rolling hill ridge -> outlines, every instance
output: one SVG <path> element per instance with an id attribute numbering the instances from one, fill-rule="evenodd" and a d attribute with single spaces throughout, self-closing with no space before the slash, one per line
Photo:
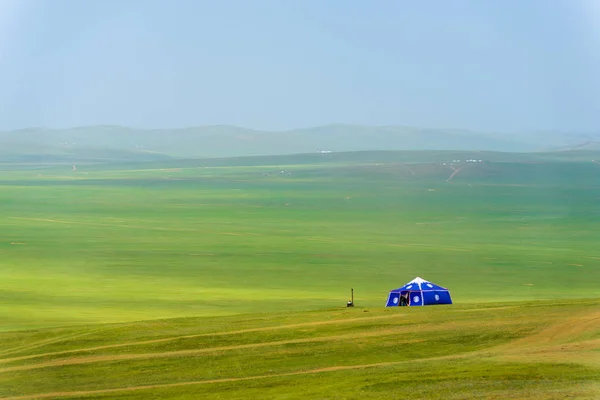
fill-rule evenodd
<path id="1" fill-rule="evenodd" d="M 517 135 L 485 133 L 466 130 L 446 129 L 431 129 L 397 126 L 366 126 L 337 124 L 306 129 L 283 131 L 261 131 L 225 125 L 172 129 L 139 129 L 117 126 L 91 126 L 57 130 L 41 128 L 34 128 L 0 132 L 0 157 L 14 161 L 30 158 L 35 154 L 36 160 L 54 156 L 73 159 L 95 161 L 154 160 L 172 157 L 199 157 L 206 158 L 311 153 L 323 151 L 345 152 L 371 150 L 433 150 L 527 152 L 555 149 L 561 150 L 578 148 L 596 149 L 600 135 L 585 135 L 550 132 Z"/>

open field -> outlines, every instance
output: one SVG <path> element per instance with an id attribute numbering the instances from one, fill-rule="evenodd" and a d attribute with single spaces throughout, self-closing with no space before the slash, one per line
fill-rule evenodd
<path id="1" fill-rule="evenodd" d="M 569 300 L 557 302 L 531 302 L 390 309 L 344 309 L 289 313 L 271 313 L 215 318 L 192 318 L 11 333 L 0 334 L 4 344 L 0 359 L 0 395 L 7 399 L 79 398 L 113 399 L 182 398 L 236 399 L 257 398 L 318 398 L 361 399 L 404 398 L 407 392 L 414 398 L 439 399 L 556 399 L 563 398 L 596 399 L 600 394 L 600 300 Z"/>
<path id="2" fill-rule="evenodd" d="M 38 393 L 100 398 L 275 398 L 287 393 L 289 398 L 405 398 L 408 392 L 415 398 L 595 398 L 598 394 L 600 263 L 599 231 L 600 165 L 581 153 L 572 156 L 495 154 L 481 164 L 442 165 L 447 154 L 429 152 L 425 163 L 415 155 L 358 155 L 331 160 L 297 156 L 225 161 L 185 160 L 133 164 L 80 166 L 72 173 L 70 165 L 17 165 L 0 171 L 0 332 L 0 395 L 39 398 Z M 388 290 L 399 287 L 417 275 L 451 289 L 454 306 L 383 310 Z M 351 287 L 355 288 L 357 309 L 342 310 Z M 158 384 L 153 390 L 138 387 Z M 129 387 L 135 389 L 96 392 Z"/>

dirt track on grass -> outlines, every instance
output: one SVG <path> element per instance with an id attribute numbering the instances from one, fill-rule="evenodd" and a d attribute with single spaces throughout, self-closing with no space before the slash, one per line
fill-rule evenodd
<path id="1" fill-rule="evenodd" d="M 215 332 L 176 336 L 154 339 L 121 343 L 53 352 L 0 359 L 0 363 L 5 363 L 48 356 L 65 355 L 80 352 L 95 351 L 118 348 L 162 343 L 179 340 L 207 337 L 236 335 L 248 333 L 263 332 L 299 328 L 341 324 L 349 323 L 373 321 L 397 318 L 402 318 L 401 314 L 395 314 L 371 317 L 353 318 L 325 321 L 317 321 L 302 323 L 275 326 L 251 328 L 246 329 L 222 332 Z M 24 351 L 47 344 L 51 344 L 57 342 L 91 334 L 103 330 L 103 328 L 78 335 L 67 335 L 36 343 L 36 345 L 26 346 L 14 351 L 6 352 L 2 355 L 13 354 L 18 351 Z"/>
<path id="2" fill-rule="evenodd" d="M 320 337 L 305 338 L 237 345 L 204 348 L 153 353 L 125 354 L 78 357 L 56 360 L 38 363 L 4 368 L 0 369 L 0 374 L 8 372 L 25 371 L 50 367 L 57 367 L 105 362 L 120 361 L 129 361 L 133 360 L 166 358 L 192 356 L 236 350 L 243 350 L 286 345 L 297 344 L 332 342 L 348 340 L 355 340 L 364 338 L 396 335 L 404 331 L 399 328 L 394 329 L 341 335 Z M 424 341 L 420 339 L 410 339 L 408 340 L 399 340 L 398 343 L 416 343 Z"/>
<path id="3" fill-rule="evenodd" d="M 594 352 L 600 347 L 600 338 L 595 337 L 600 330 L 600 311 L 574 315 L 549 326 L 545 326 L 525 337 L 498 346 L 467 353 L 437 357 L 354 365 L 335 365 L 327 367 L 281 373 L 242 377 L 235 377 L 149 385 L 93 390 L 67 391 L 8 397 L 4 400 L 20 400 L 111 395 L 121 394 L 137 391 L 210 384 L 229 383 L 307 375 L 353 370 L 388 367 L 409 363 L 443 360 L 455 360 L 476 357 L 480 359 L 499 360 L 519 362 L 529 361 L 544 362 L 562 362 L 566 360 L 594 366 L 598 365 Z M 132 355 L 98 356 L 55 361 L 23 367 L 28 368 L 40 368 L 44 366 L 71 365 L 85 361 L 94 362 L 104 360 L 113 360 L 131 356 L 145 358 L 186 355 L 194 353 L 221 351 L 298 343 L 335 341 L 356 338 L 365 338 L 397 333 L 404 326 L 393 329 L 356 334 L 300 339 L 203 349 L 165 353 Z M 370 320 L 378 317 L 359 318 L 356 320 Z M 315 324 L 330 323 L 339 321 L 322 321 Z M 503 306 L 487 310 L 504 309 Z M 309 326 L 312 324 L 308 323 L 296 325 Z M 448 324 L 444 324 L 444 329 L 448 329 Z M 466 327 L 470 324 L 457 324 Z M 389 318 L 387 315 L 378 318 Z"/>
<path id="4" fill-rule="evenodd" d="M 389 362 L 354 365 L 340 365 L 321 368 L 284 373 L 263 375 L 244 377 L 240 377 L 195 381 L 151 385 L 126 387 L 122 388 L 106 389 L 84 391 L 58 392 L 9 397 L 3 398 L 3 400 L 23 400 L 66 397 L 81 396 L 93 396 L 105 394 L 114 394 L 145 390 L 178 387 L 196 385 L 227 383 L 286 377 L 352 370 L 392 366 L 415 362 L 415 360 L 405 360 L 401 361 Z M 428 361 L 448 359 L 456 359 L 469 357 L 469 354 L 444 356 L 417 360 L 418 361 Z"/>

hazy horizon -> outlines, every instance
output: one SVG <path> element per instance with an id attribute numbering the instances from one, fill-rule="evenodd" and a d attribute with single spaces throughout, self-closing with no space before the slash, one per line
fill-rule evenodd
<path id="1" fill-rule="evenodd" d="M 308 130 L 320 128 L 335 127 L 353 127 L 376 128 L 399 128 L 425 130 L 456 131 L 460 131 L 487 134 L 508 134 L 517 135 L 520 133 L 542 133 L 546 132 L 551 133 L 567 134 L 571 133 L 586 134 L 595 134 L 600 133 L 600 129 L 580 130 L 566 129 L 562 130 L 556 129 L 535 129 L 518 131 L 500 130 L 495 129 L 491 130 L 483 130 L 462 126 L 450 126 L 438 127 L 422 125 L 412 125 L 400 123 L 390 124 L 356 124 L 344 122 L 333 122 L 320 124 L 278 129 L 263 129 L 255 127 L 224 123 L 206 124 L 163 126 L 139 126 L 119 124 L 105 123 L 100 122 L 95 124 L 90 124 L 63 126 L 24 126 L 7 129 L 0 129 L 0 132 L 8 132 L 28 130 L 42 130 L 61 131 L 86 128 L 94 128 L 98 127 L 127 129 L 144 131 L 157 130 L 182 130 L 198 128 L 225 127 L 236 128 L 251 131 L 276 133 L 281 132 Z"/>
<path id="2" fill-rule="evenodd" d="M 501 133 L 552 131 L 597 132 L 600 127 L 600 81 L 596 73 L 600 64 L 600 5 L 592 1 L 543 0 L 494 2 L 468 0 L 411 2 L 405 1 L 276 1 L 272 0 L 211 2 L 190 0 L 175 1 L 108 0 L 103 2 L 7 0 L 0 2 L 0 83 L 3 88 L 0 99 L 4 117 L 0 123 L 0 131 L 41 127 L 53 129 L 100 125 L 112 125 L 145 129 L 174 129 L 199 126 L 228 125 L 266 131 L 301 129 L 336 124 L 460 129 Z"/>
<path id="3" fill-rule="evenodd" d="M 105 123 L 65 126 L 26 126 L 7 129 L 0 129 L 0 132 L 6 133 L 33 130 L 44 130 L 57 132 L 90 128 L 108 128 L 123 129 L 135 131 L 166 131 L 171 130 L 175 131 L 201 129 L 215 128 L 224 127 L 260 133 L 281 133 L 290 132 L 307 131 L 316 129 L 340 127 L 345 128 L 364 128 L 383 129 L 387 128 L 410 129 L 426 131 L 465 132 L 470 132 L 474 134 L 493 135 L 510 135 L 514 137 L 519 137 L 519 135 L 544 134 L 544 133 L 562 135 L 590 135 L 594 137 L 600 135 L 600 128 L 596 129 L 582 130 L 566 129 L 562 130 L 558 129 L 535 129 L 518 131 L 500 130 L 496 129 L 492 130 L 480 130 L 467 127 L 451 126 L 439 127 L 416 125 L 411 125 L 399 123 L 393 124 L 355 124 L 343 122 L 332 122 L 318 125 L 312 125 L 288 128 L 286 129 L 262 129 L 254 127 L 238 125 L 228 123 L 185 125 L 160 127 L 156 126 L 139 126 Z"/>

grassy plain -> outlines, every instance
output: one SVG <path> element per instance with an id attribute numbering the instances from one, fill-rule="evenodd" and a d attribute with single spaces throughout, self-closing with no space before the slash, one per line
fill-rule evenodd
<path id="1" fill-rule="evenodd" d="M 33 169 L 14 168 L 0 173 L 0 331 L 0 396 L 85 391 L 70 397 L 139 398 L 304 398 L 406 398 L 506 398 L 593 398 L 598 395 L 600 260 L 599 233 L 600 164 L 579 158 L 560 160 L 512 154 L 489 163 L 463 165 L 449 181 L 456 168 L 436 162 L 419 163 L 412 153 L 410 160 L 310 160 L 277 158 L 277 164 L 248 162 L 169 161 L 168 167 L 152 164 L 85 166 L 72 173 L 64 165 Z M 400 286 L 417 275 L 450 288 L 455 306 L 394 310 L 382 309 L 388 290 Z M 92 390 L 159 385 L 154 389 L 88 393 Z M 356 290 L 357 309 L 343 310 L 351 286 Z"/>
<path id="2" fill-rule="evenodd" d="M 6 333 L 1 336 L 4 344 L 0 359 L 0 397 L 8 399 L 77 398 L 117 399 L 188 398 L 226 399 L 271 398 L 365 399 L 400 398 L 437 399 L 596 399 L 600 393 L 600 356 L 600 300 L 568 300 L 557 302 L 527 302 L 402 309 L 362 308 L 283 313 L 278 312 L 237 316 L 179 319 Z"/>

